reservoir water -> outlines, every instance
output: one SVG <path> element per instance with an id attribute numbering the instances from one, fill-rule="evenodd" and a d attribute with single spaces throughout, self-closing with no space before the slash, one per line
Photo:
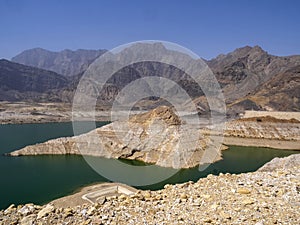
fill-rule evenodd
<path id="1" fill-rule="evenodd" d="M 3 154 L 22 148 L 27 145 L 43 142 L 54 138 L 73 135 L 72 123 L 67 123 L 26 124 L 6 125 L 0 125 L 0 210 L 12 204 L 22 204 L 30 202 L 37 204 L 42 204 L 71 193 L 83 186 L 98 182 L 104 182 L 108 180 L 97 173 L 88 165 L 83 157 L 70 155 L 62 156 L 38 156 L 8 157 Z M 190 169 L 183 169 L 165 181 L 152 185 L 139 188 L 153 190 L 162 188 L 167 183 L 178 183 L 191 180 L 196 181 L 200 178 L 206 176 L 211 173 L 216 174 L 229 172 L 232 173 L 238 173 L 254 171 L 270 160 L 275 157 L 283 157 L 297 152 L 296 151 L 280 150 L 261 148 L 230 146 L 229 150 L 223 151 L 223 160 L 210 165 L 205 171 L 199 171 L 197 167 Z M 114 159 L 106 159 L 91 157 L 94 160 L 108 165 Z M 153 168 L 153 173 L 163 173 L 171 168 L 154 167 Z M 124 160 L 125 162 L 136 165 L 138 170 L 140 162 Z M 101 127 L 106 122 L 101 122 L 96 125 Z M 132 177 L 132 179 L 140 179 L 137 177 Z"/>

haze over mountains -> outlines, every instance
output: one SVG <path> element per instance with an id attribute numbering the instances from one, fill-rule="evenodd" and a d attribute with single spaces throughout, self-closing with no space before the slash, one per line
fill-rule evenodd
<path id="1" fill-rule="evenodd" d="M 70 76 L 78 74 L 86 70 L 90 63 L 91 63 L 97 58 L 107 50 L 89 50 L 79 49 L 75 51 L 70 50 L 66 49 L 62 51 L 58 52 L 49 51 L 41 48 L 35 48 L 33 49 L 26 50 L 11 59 L 13 60 L 11 61 L 26 65 L 36 67 L 47 70 L 53 71 L 59 74 L 66 76 Z"/>
<path id="2" fill-rule="evenodd" d="M 275 56 L 269 54 L 258 46 L 251 47 L 247 46 L 238 49 L 226 55 L 222 54 L 211 60 L 206 61 L 209 66 L 214 73 L 222 88 L 230 111 L 237 112 L 247 109 L 266 110 L 300 111 L 300 55 L 283 57 Z M 0 60 L 0 91 L 1 95 L 0 100 L 17 101 L 52 101 L 50 102 L 62 101 L 70 102 L 79 80 L 83 73 L 92 62 L 98 57 L 106 51 L 104 50 L 78 50 L 76 51 L 66 50 L 59 52 L 52 52 L 38 48 L 36 49 L 27 50 L 12 58 L 13 62 L 6 60 Z M 104 89 L 100 99 L 103 102 L 111 102 L 116 95 L 125 85 L 138 78 L 146 76 L 154 76 L 161 73 L 163 77 L 170 78 L 183 87 L 199 106 L 203 108 L 207 108 L 207 104 L 201 89 L 185 74 L 176 68 L 151 62 L 141 63 L 122 69 L 110 79 Z M 155 103 L 155 98 L 152 103 Z"/>
<path id="3" fill-rule="evenodd" d="M 27 101 L 25 100 L 34 101 L 61 101 L 61 99 L 53 93 L 57 92 L 66 87 L 67 87 L 69 82 L 68 79 L 61 75 L 51 71 L 45 70 L 38 68 L 15 63 L 1 58 L 0 63 L 0 101 Z"/>

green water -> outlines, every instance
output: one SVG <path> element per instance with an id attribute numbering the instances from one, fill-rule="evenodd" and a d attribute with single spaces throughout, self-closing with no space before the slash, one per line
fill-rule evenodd
<path id="1" fill-rule="evenodd" d="M 107 179 L 101 176 L 89 167 L 82 156 L 38 156 L 12 157 L 4 156 L 3 154 L 23 147 L 27 145 L 43 142 L 50 139 L 65 136 L 73 136 L 72 123 L 48 123 L 46 124 L 0 125 L 0 209 L 7 207 L 10 203 L 21 204 L 31 202 L 38 204 L 42 204 L 54 199 L 71 193 L 83 186 L 93 183 L 107 181 Z M 144 189 L 149 188 L 154 190 L 161 188 L 167 183 L 177 183 L 191 180 L 195 181 L 204 176 L 210 173 L 217 174 L 221 172 L 239 173 L 244 172 L 254 171 L 268 161 L 275 157 L 282 157 L 298 152 L 283 150 L 274 150 L 265 148 L 237 147 L 231 146 L 229 150 L 224 151 L 223 160 L 213 164 L 203 171 L 199 171 L 197 167 L 190 169 L 183 169 L 170 178 L 163 182 L 153 185 L 141 187 Z M 147 173 L 162 174 L 172 169 L 164 168 L 154 166 Z M 101 164 L 105 163 L 109 167 L 113 159 L 106 159 L 91 157 L 89 158 Z M 127 161 L 127 163 L 138 166 L 144 165 L 139 162 L 134 162 Z M 106 123 L 98 123 L 97 126 L 101 126 Z M 138 177 L 133 177 L 129 179 L 141 179 Z M 108 168 L 113 171 L 116 168 Z"/>

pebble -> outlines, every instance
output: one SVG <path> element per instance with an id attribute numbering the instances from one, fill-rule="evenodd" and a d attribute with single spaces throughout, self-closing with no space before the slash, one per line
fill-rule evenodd
<path id="1" fill-rule="evenodd" d="M 248 189 L 244 188 L 239 188 L 237 191 L 238 193 L 243 194 L 249 194 L 252 192 Z"/>
<path id="2" fill-rule="evenodd" d="M 34 222 L 36 215 L 30 215 L 28 216 L 27 216 L 21 219 L 20 224 L 21 225 L 30 225 L 34 224 Z"/>
<path id="3" fill-rule="evenodd" d="M 189 197 L 184 193 L 180 195 L 181 200 L 186 199 Z"/>
<path id="4" fill-rule="evenodd" d="M 42 209 L 38 212 L 37 217 L 37 219 L 39 219 L 46 216 L 51 212 L 55 209 L 54 208 L 53 206 L 48 204 L 49 205 L 47 205 Z"/>
<path id="5" fill-rule="evenodd" d="M 223 217 L 225 219 L 231 219 L 231 216 L 227 213 L 226 213 L 223 211 L 220 212 L 221 217 Z"/>
<path id="6" fill-rule="evenodd" d="M 243 205 L 250 205 L 254 203 L 255 201 L 252 199 L 246 199 L 242 201 Z"/>

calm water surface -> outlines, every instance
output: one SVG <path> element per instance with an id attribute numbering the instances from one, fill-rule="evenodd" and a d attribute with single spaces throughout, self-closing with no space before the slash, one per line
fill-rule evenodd
<path id="1" fill-rule="evenodd" d="M 93 170 L 89 166 L 81 156 L 40 156 L 13 157 L 4 156 L 3 154 L 23 147 L 30 144 L 40 143 L 53 138 L 73 135 L 72 123 L 48 123 L 45 124 L 0 125 L 0 209 L 7 207 L 10 203 L 21 204 L 31 202 L 38 204 L 42 204 L 57 198 L 73 192 L 83 186 L 94 183 L 108 181 Z M 254 171 L 268 161 L 275 157 L 282 157 L 298 152 L 283 150 L 275 150 L 264 148 L 241 147 L 231 146 L 229 150 L 224 151 L 223 160 L 213 164 L 203 171 L 199 171 L 197 167 L 190 169 L 183 169 L 167 180 L 158 184 L 141 187 L 144 189 L 149 188 L 153 190 L 161 188 L 167 183 L 177 183 L 191 180 L 195 181 L 204 176 L 210 173 L 217 174 L 221 172 L 239 173 L 244 172 Z M 164 168 L 153 166 L 149 173 L 159 174 L 171 170 L 170 168 Z M 99 163 L 104 163 L 109 166 L 113 159 L 105 159 L 90 157 Z M 138 166 L 141 163 L 134 161 L 126 161 L 126 163 L 134 164 Z M 102 122 L 96 125 L 101 126 L 107 123 Z M 141 179 L 136 176 L 131 179 Z M 114 168 L 109 169 L 114 170 Z"/>

